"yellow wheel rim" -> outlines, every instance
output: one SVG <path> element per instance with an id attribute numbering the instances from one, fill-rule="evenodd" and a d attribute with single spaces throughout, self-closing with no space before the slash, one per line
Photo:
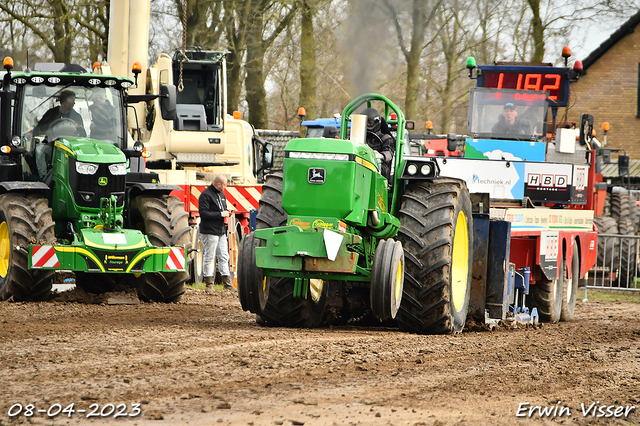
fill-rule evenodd
<path id="1" fill-rule="evenodd" d="M 310 279 L 309 287 L 310 289 L 311 298 L 314 303 L 318 303 L 321 297 L 324 283 L 323 280 L 319 279 Z"/>
<path id="2" fill-rule="evenodd" d="M 460 212 L 457 217 L 453 244 L 451 268 L 451 288 L 453 304 L 456 311 L 460 311 L 463 306 L 466 293 L 467 285 L 469 251 L 467 221 L 464 213 Z"/>
<path id="3" fill-rule="evenodd" d="M 396 277 L 395 288 L 395 297 L 396 303 L 399 299 L 400 300 L 402 288 L 401 283 L 402 285 L 402 274 L 403 268 L 402 261 L 401 259 L 398 263 L 397 273 Z"/>
<path id="4" fill-rule="evenodd" d="M 4 220 L 0 225 L 0 276 L 6 277 L 8 270 L 10 258 L 11 245 L 10 241 L 8 228 L 7 224 Z"/>
<path id="5" fill-rule="evenodd" d="M 267 283 L 267 277 L 264 277 L 263 280 L 262 285 L 262 289 L 263 295 L 266 291 Z"/>

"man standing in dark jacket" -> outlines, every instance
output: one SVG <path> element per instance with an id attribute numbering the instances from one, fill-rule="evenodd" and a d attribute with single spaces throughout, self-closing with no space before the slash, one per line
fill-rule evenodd
<path id="1" fill-rule="evenodd" d="M 203 250 L 203 274 L 207 293 L 213 293 L 215 259 L 217 253 L 218 267 L 225 289 L 233 289 L 229 267 L 229 254 L 225 219 L 231 215 L 227 207 L 224 191 L 227 185 L 227 178 L 220 173 L 214 179 L 212 183 L 199 197 L 200 231 Z"/>

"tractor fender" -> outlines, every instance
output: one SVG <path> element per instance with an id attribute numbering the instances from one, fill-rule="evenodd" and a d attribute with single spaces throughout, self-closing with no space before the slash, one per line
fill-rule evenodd
<path id="1" fill-rule="evenodd" d="M 34 181 L 33 182 L 27 181 L 5 181 L 0 183 L 0 193 L 5 193 L 17 191 L 19 192 L 23 192 L 27 191 L 32 192 L 46 193 L 50 190 L 49 186 L 42 182 Z"/>
<path id="2" fill-rule="evenodd" d="M 143 193 L 151 193 L 151 192 L 162 195 L 169 195 L 169 193 L 175 190 L 183 190 L 180 186 L 176 185 L 166 184 L 144 183 L 135 183 L 128 188 L 128 198 L 131 199 Z"/>

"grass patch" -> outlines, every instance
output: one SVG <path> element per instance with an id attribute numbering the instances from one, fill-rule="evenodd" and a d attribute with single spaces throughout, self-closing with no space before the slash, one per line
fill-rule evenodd
<path id="1" fill-rule="evenodd" d="M 587 297 L 589 302 L 623 302 L 640 303 L 640 292 L 629 291 L 605 290 L 587 289 Z M 583 298 L 583 289 L 579 289 L 578 294 L 578 299 Z"/>

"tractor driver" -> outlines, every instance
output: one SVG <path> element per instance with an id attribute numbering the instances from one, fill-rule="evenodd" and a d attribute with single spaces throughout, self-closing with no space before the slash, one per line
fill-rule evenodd
<path id="1" fill-rule="evenodd" d="M 381 173 L 388 181 L 390 178 L 391 168 L 391 164 L 395 150 L 395 141 L 388 128 L 384 129 L 382 125 L 383 120 L 378 111 L 373 108 L 367 108 L 362 112 L 367 115 L 367 135 L 366 144 L 373 149 L 377 157 L 381 159 Z"/>
<path id="2" fill-rule="evenodd" d="M 530 121 L 518 118 L 518 112 L 516 106 L 512 103 L 506 103 L 503 108 L 503 111 L 499 118 L 498 122 L 492 127 L 492 133 L 511 135 L 530 135 L 531 133 Z"/>
<path id="3" fill-rule="evenodd" d="M 59 94 L 60 105 L 49 109 L 43 116 L 33 130 L 33 135 L 39 135 L 44 134 L 48 131 L 51 124 L 60 119 L 70 119 L 76 123 L 76 127 L 81 136 L 85 136 L 84 124 L 81 115 L 73 109 L 75 102 L 76 94 L 71 90 L 62 90 Z M 51 144 L 46 139 L 36 145 L 35 152 L 35 157 L 38 174 L 42 180 L 48 171 L 48 166 L 51 162 L 52 148 Z"/>

